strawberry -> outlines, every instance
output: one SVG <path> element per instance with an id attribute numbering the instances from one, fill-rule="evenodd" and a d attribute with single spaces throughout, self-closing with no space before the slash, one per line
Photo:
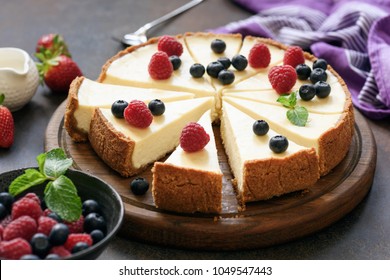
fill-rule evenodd
<path id="1" fill-rule="evenodd" d="M 13 117 L 10 111 L 7 107 L 3 106 L 2 104 L 5 98 L 4 94 L 0 94 L 0 148 L 10 148 L 12 145 L 14 141 L 14 122 Z"/>
<path id="2" fill-rule="evenodd" d="M 22 216 L 12 221 L 4 230 L 3 235 L 3 239 L 6 240 L 11 240 L 17 238 L 22 238 L 26 240 L 30 240 L 33 235 L 37 232 L 37 225 L 36 221 L 32 218 L 28 216 Z"/>
<path id="3" fill-rule="evenodd" d="M 167 79 L 171 76 L 173 72 L 173 67 L 166 52 L 158 51 L 152 56 L 148 66 L 148 71 L 152 79 L 159 80 L 163 80 Z"/>
<path id="4" fill-rule="evenodd" d="M 132 100 L 125 109 L 124 112 L 124 117 L 127 122 L 131 125 L 138 128 L 145 128 L 149 127 L 153 120 L 153 115 L 144 102 L 137 100 Z"/>
<path id="5" fill-rule="evenodd" d="M 302 49 L 298 46 L 291 46 L 289 47 L 288 47 L 284 54 L 284 58 L 283 61 L 284 65 L 290 65 L 295 68 L 296 66 L 300 64 L 304 64 L 305 62 L 304 54 Z"/>
<path id="6" fill-rule="evenodd" d="M 158 50 L 167 53 L 168 57 L 169 56 L 175 55 L 180 57 L 183 52 L 183 48 L 182 44 L 173 37 L 172 36 L 164 35 L 159 38 L 157 48 L 158 46 Z"/>
<path id="7" fill-rule="evenodd" d="M 30 254 L 32 253 L 32 249 L 28 241 L 25 240 L 21 238 L 15 238 L 15 239 L 8 241 L 4 241 L 0 242 L 0 259 L 19 259 L 24 255 Z"/>
<path id="8" fill-rule="evenodd" d="M 281 66 L 275 66 L 271 68 L 268 74 L 268 77 L 270 82 L 272 86 L 278 94 L 284 94 L 289 92 L 295 84 L 297 79 L 297 75 L 295 70 L 292 66 L 288 65 L 285 65 Z"/>
<path id="9" fill-rule="evenodd" d="M 64 55 L 59 55 L 59 56 L 52 58 L 45 59 L 43 62 L 37 63 L 37 67 L 39 71 L 41 79 L 41 83 L 43 80 L 51 90 L 55 92 L 67 92 L 72 81 L 77 77 L 82 76 L 82 72 L 74 60 Z"/>
<path id="10" fill-rule="evenodd" d="M 79 242 L 84 242 L 88 244 L 90 246 L 92 246 L 93 242 L 92 238 L 89 234 L 83 233 L 74 233 L 69 235 L 64 245 L 65 248 L 69 251 L 71 251 L 74 246 Z"/>
<path id="11" fill-rule="evenodd" d="M 210 137 L 201 125 L 195 122 L 189 122 L 183 129 L 180 138 L 180 145 L 184 151 L 189 152 L 195 152 L 200 150 L 204 148 L 210 140 Z"/>
<path id="12" fill-rule="evenodd" d="M 256 43 L 251 49 L 248 58 L 249 65 L 254 68 L 266 68 L 270 64 L 271 58 L 271 54 L 269 49 L 268 46 L 263 43 Z"/>
<path id="13" fill-rule="evenodd" d="M 23 197 L 14 203 L 12 207 L 11 215 L 13 220 L 17 219 L 19 217 L 26 215 L 31 217 L 36 220 L 42 215 L 42 210 L 40 204 L 36 200 L 28 198 L 29 197 Z"/>
<path id="14" fill-rule="evenodd" d="M 45 57 L 55 57 L 60 55 L 64 55 L 70 57 L 71 57 L 71 55 L 65 42 L 64 38 L 60 35 L 51 33 L 52 34 L 46 34 L 40 37 L 37 43 L 36 48 L 36 53 L 39 54 L 39 53 L 44 54 Z M 44 61 L 44 59 L 41 60 L 40 56 L 38 54 L 38 58 L 42 61 Z"/>

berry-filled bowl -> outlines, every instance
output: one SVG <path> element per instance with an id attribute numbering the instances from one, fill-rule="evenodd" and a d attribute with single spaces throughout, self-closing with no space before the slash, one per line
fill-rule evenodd
<path id="1" fill-rule="evenodd" d="M 124 207 L 120 196 L 109 184 L 94 176 L 84 172 L 72 169 L 68 169 L 56 179 L 39 178 L 45 176 L 50 177 L 49 170 L 44 171 L 43 164 L 41 167 L 25 168 L 10 171 L 0 174 L 0 259 L 96 259 L 102 253 L 119 229 L 122 223 L 124 214 Z M 18 189 L 18 186 L 25 185 L 26 179 L 32 187 Z M 16 177 L 24 183 L 11 187 L 11 183 L 15 185 Z M 67 188 L 70 183 L 76 188 Z M 14 196 L 15 189 L 19 192 Z"/>

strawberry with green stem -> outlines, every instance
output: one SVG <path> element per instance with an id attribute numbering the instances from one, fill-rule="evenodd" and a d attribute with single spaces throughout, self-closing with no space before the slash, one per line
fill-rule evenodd
<path id="1" fill-rule="evenodd" d="M 13 117 L 10 111 L 7 107 L 3 106 L 2 104 L 5 98 L 4 94 L 0 94 L 0 148 L 10 148 L 12 145 L 14 141 L 14 122 Z"/>

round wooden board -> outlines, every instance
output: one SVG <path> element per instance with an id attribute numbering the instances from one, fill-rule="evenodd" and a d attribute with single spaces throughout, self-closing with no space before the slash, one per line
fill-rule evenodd
<path id="1" fill-rule="evenodd" d="M 215 129 L 216 139 L 221 167 L 224 173 L 223 204 L 223 210 L 220 215 L 202 214 L 181 214 L 160 210 L 155 207 L 150 190 L 143 196 L 135 196 L 130 192 L 129 184 L 133 178 L 124 178 L 120 176 L 101 161 L 97 156 L 88 143 L 75 143 L 71 140 L 63 126 L 63 119 L 65 108 L 65 101 L 55 112 L 47 127 L 45 138 L 45 151 L 61 146 L 74 161 L 74 168 L 94 174 L 112 185 L 119 193 L 123 200 L 125 207 L 125 217 L 120 234 L 125 237 L 146 242 L 173 247 L 195 249 L 220 250 L 233 250 L 264 247 L 285 242 L 296 239 L 320 230 L 338 220 L 352 210 L 365 196 L 371 187 L 375 170 L 376 156 L 376 146 L 374 138 L 368 125 L 362 116 L 356 111 L 356 119 L 355 132 L 350 150 L 345 159 L 329 174 L 321 178 L 312 189 L 306 191 L 293 193 L 266 201 L 249 203 L 243 212 L 238 211 L 236 198 L 230 182 L 232 177 L 222 145 L 217 126 Z M 151 173 L 150 168 L 138 176 L 146 177 L 151 183 Z"/>

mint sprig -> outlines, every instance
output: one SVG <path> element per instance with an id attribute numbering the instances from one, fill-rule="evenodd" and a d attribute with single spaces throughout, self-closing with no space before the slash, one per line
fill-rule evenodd
<path id="1" fill-rule="evenodd" d="M 308 115 L 309 115 L 307 110 L 305 107 L 296 105 L 297 103 L 297 97 L 296 92 L 292 92 L 291 94 L 287 95 L 281 95 L 277 100 L 277 102 L 281 103 L 283 106 L 289 109 L 286 113 L 287 119 L 293 124 L 297 126 L 305 126 L 308 120 Z"/>
<path id="2" fill-rule="evenodd" d="M 82 207 L 81 198 L 78 196 L 76 187 L 70 179 L 64 175 L 73 162 L 73 160 L 66 157 L 65 153 L 61 148 L 57 148 L 37 156 L 38 169 L 26 169 L 25 173 L 14 179 L 9 188 L 9 193 L 14 196 L 15 196 L 32 187 L 49 181 L 46 186 L 44 192 L 44 199 L 47 206 L 50 210 L 58 214 L 64 221 L 75 221 L 80 218 L 82 211 Z"/>

